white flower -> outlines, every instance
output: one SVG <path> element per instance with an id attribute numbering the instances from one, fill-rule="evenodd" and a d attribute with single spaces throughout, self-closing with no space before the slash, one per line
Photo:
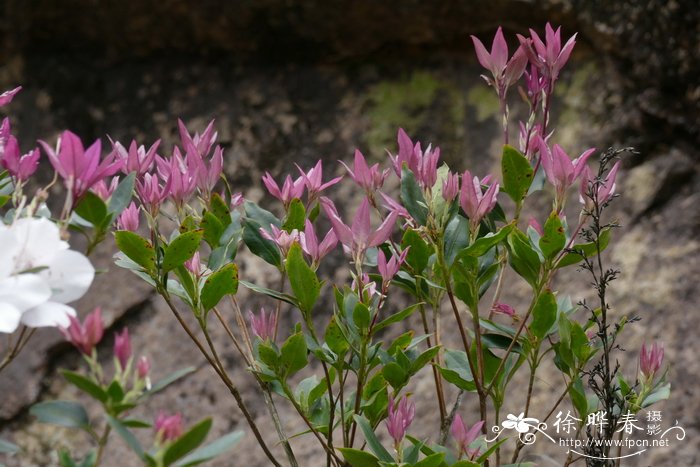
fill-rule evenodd
<path id="1" fill-rule="evenodd" d="M 57 225 L 45 218 L 23 218 L 8 226 L 0 223 L 0 332 L 7 333 L 14 332 L 20 323 L 30 327 L 57 326 L 67 327 L 69 323 L 69 315 L 75 316 L 75 310 L 66 304 L 82 297 L 91 285 L 95 272 L 93 267 L 87 258 L 79 252 L 69 249 L 69 244 L 61 239 Z"/>

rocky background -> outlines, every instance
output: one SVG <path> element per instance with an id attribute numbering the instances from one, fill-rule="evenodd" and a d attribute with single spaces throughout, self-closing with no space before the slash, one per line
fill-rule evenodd
<path id="1" fill-rule="evenodd" d="M 209 119 L 216 118 L 220 141 L 225 145 L 226 171 L 233 186 L 255 201 L 263 197 L 259 181 L 265 169 L 277 175 L 290 171 L 292 160 L 306 167 L 322 157 L 329 172 L 342 173 L 335 160 L 349 159 L 355 146 L 377 161 L 385 159 L 384 147 L 394 150 L 396 129 L 401 125 L 415 138 L 441 146 L 444 158 L 456 169 L 474 168 L 480 174 L 497 169 L 499 142 L 496 100 L 480 78 L 469 35 L 474 33 L 489 41 L 499 24 L 510 34 L 542 29 L 546 21 L 562 25 L 566 37 L 578 30 L 578 46 L 561 82 L 555 139 L 574 154 L 587 147 L 634 146 L 642 153 L 625 161 L 615 213 L 623 225 L 608 258 L 624 272 L 612 291 L 615 313 L 637 315 L 643 319 L 626 330 L 622 358 L 633 366 L 640 343 L 658 338 L 665 344 L 673 397 L 661 406 L 667 426 L 677 420 L 688 432 L 685 440 L 624 465 L 700 465 L 699 383 L 700 371 L 695 345 L 699 342 L 697 277 L 700 272 L 700 179 L 698 172 L 700 133 L 700 11 L 695 0 L 615 2 L 603 0 L 383 1 L 361 0 L 319 1 L 245 0 L 234 2 L 167 0 L 116 1 L 72 0 L 5 0 L 0 7 L 0 90 L 20 84 L 25 88 L 9 108 L 14 128 L 26 151 L 36 138 L 50 139 L 68 127 L 88 141 L 105 136 L 148 143 L 162 137 L 166 149 L 177 140 L 176 118 L 182 117 L 191 129 L 201 130 Z M 133 348 L 151 357 L 155 380 L 182 366 L 195 365 L 199 370 L 152 400 L 140 413 L 149 418 L 162 409 L 180 408 L 190 423 L 212 413 L 217 434 L 246 426 L 233 402 L 162 303 L 139 280 L 111 265 L 112 245 L 105 245 L 94 259 L 97 267 L 107 269 L 77 308 L 84 314 L 100 304 L 113 331 L 129 326 Z M 10 438 L 29 452 L 20 458 L 0 459 L 8 465 L 56 465 L 55 448 L 68 444 L 87 450 L 83 436 L 32 422 L 27 408 L 37 400 L 78 397 L 56 374 L 58 368 L 76 368 L 80 357 L 52 330 L 40 330 L 22 355 L 0 377 L 0 437 Z M 233 374 L 271 442 L 275 442 L 262 405 L 255 405 L 256 390 L 223 335 L 217 336 Z M 434 415 L 430 392 L 431 379 L 427 374 L 413 387 L 424 436 L 433 435 Z M 216 465 L 267 465 L 252 436 L 246 436 L 230 457 Z M 261 262 L 240 255 L 241 276 L 264 285 L 273 277 Z M 305 436 L 292 441 L 296 454 L 309 466 L 318 465 L 320 450 Z M 126 448 L 115 438 L 108 449 L 106 465 L 136 465 Z M 587 281 L 575 272 L 562 279 L 562 288 L 579 298 Z M 532 458 L 541 465 L 557 465 L 564 456 L 560 449 Z M 264 301 L 240 292 L 244 308 L 258 308 Z M 292 433 L 295 429 L 293 414 L 282 405 L 281 416 Z M 539 400 L 552 399 L 544 373 Z M 517 305 L 519 290 L 515 286 L 507 298 Z M 111 332 L 103 342 L 106 355 L 114 340 Z"/>

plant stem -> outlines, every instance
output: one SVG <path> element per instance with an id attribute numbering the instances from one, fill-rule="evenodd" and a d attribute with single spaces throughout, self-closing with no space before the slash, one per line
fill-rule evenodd
<path id="1" fill-rule="evenodd" d="M 10 364 L 21 351 L 34 334 L 36 328 L 32 328 L 27 335 L 27 327 L 23 325 L 16 342 L 14 346 L 10 349 L 0 363 L 0 371 L 4 370 L 6 366 Z M 9 340 L 9 334 L 8 337 Z"/>
<path id="2" fill-rule="evenodd" d="M 275 467 L 281 467 L 281 466 L 267 446 L 252 416 L 246 406 L 238 389 L 223 371 L 219 367 L 217 363 L 208 353 L 199 340 L 194 334 L 175 307 L 171 300 L 168 292 L 159 285 L 158 292 L 163 298 L 182 327 L 207 361 L 227 387 L 234 398 L 239 408 L 243 414 L 256 439 L 266 455 Z"/>
<path id="3" fill-rule="evenodd" d="M 444 425 L 446 416 L 446 410 L 440 375 L 437 367 L 437 363 L 433 357 L 432 364 L 432 369 L 440 414 L 440 423 L 442 427 Z M 426 335 L 431 335 L 426 317 L 426 312 L 424 307 L 421 303 L 419 310 L 421 317 L 424 331 Z M 426 344 L 428 348 L 433 347 L 429 336 L 426 340 Z"/>
<path id="4" fill-rule="evenodd" d="M 328 446 L 319 432 L 313 425 L 313 424 L 304 413 L 286 382 L 282 382 L 282 386 L 283 390 L 292 404 L 299 414 L 309 429 L 314 435 L 327 453 L 331 456 L 337 465 L 342 465 L 343 461 L 339 458 L 333 449 Z"/>
<path id="5" fill-rule="evenodd" d="M 104 449 L 107 443 L 109 435 L 111 431 L 111 425 L 107 424 L 103 433 L 98 442 L 98 448 L 95 461 L 93 467 L 99 467 L 104 451 Z"/>
<path id="6" fill-rule="evenodd" d="M 270 392 L 269 386 L 259 378 L 257 374 L 253 373 L 256 380 L 263 391 L 266 406 L 275 426 L 276 431 L 290 463 L 292 467 L 298 466 L 294 453 L 282 426 L 280 418 Z M 214 307 L 213 311 L 226 331 L 228 335 L 246 362 L 248 366 L 253 367 L 255 363 L 251 355 L 250 359 L 243 350 L 231 329 L 225 321 L 216 307 Z"/>

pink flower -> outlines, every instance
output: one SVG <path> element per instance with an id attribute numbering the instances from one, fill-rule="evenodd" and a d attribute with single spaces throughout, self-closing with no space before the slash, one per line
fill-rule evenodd
<path id="1" fill-rule="evenodd" d="M 184 430 L 183 426 L 182 417 L 180 413 L 168 416 L 164 412 L 160 412 L 154 423 L 154 429 L 156 433 L 156 439 L 158 444 L 176 440 L 177 439 L 182 436 Z"/>
<path id="2" fill-rule="evenodd" d="M 443 183 L 442 192 L 443 199 L 449 203 L 453 201 L 459 192 L 459 174 L 449 172 L 446 178 Z"/>
<path id="3" fill-rule="evenodd" d="M 314 167 L 307 172 L 304 172 L 297 164 L 297 167 L 301 174 L 301 176 L 307 189 L 309 199 L 314 200 L 320 192 L 333 185 L 337 184 L 343 177 L 337 177 L 332 179 L 324 184 L 322 181 L 323 175 L 322 162 L 320 159 Z"/>
<path id="4" fill-rule="evenodd" d="M 472 230 L 477 228 L 484 216 L 490 212 L 495 207 L 500 184 L 496 183 L 489 186 L 485 193 L 482 193 L 481 185 L 486 183 L 490 180 L 490 176 L 480 181 L 476 176 L 472 177 L 472 173 L 468 170 L 464 172 L 462 179 L 462 185 L 460 193 L 460 205 L 469 218 Z"/>
<path id="5" fill-rule="evenodd" d="M 336 234 L 332 229 L 328 231 L 323 240 L 319 243 L 311 221 L 307 219 L 305 222 L 305 228 L 304 232 L 299 233 L 299 238 L 300 244 L 304 252 L 310 256 L 314 265 L 318 266 L 321 259 L 333 249 L 337 245 L 338 241 Z"/>
<path id="6" fill-rule="evenodd" d="M 458 459 L 461 458 L 462 454 L 466 453 L 469 458 L 472 459 L 478 455 L 479 451 L 478 449 L 469 449 L 469 447 L 478 437 L 484 422 L 480 421 L 475 424 L 470 428 L 468 430 L 461 416 L 457 414 L 454 419 L 451 426 L 451 433 L 457 444 L 459 449 Z"/>
<path id="7" fill-rule="evenodd" d="M 118 230 L 126 230 L 134 232 L 138 229 L 140 222 L 140 214 L 138 208 L 133 201 L 132 201 L 127 208 L 125 208 L 118 218 L 117 222 L 117 226 Z"/>
<path id="8" fill-rule="evenodd" d="M 281 189 L 274 180 L 270 174 L 267 171 L 262 178 L 263 183 L 270 194 L 281 201 L 284 205 L 286 209 L 294 198 L 299 198 L 303 195 L 305 184 L 304 178 L 300 177 L 295 180 L 292 180 L 291 176 L 287 175 Z"/>
<path id="9" fill-rule="evenodd" d="M 351 226 L 346 225 L 339 216 L 333 202 L 324 196 L 320 200 L 321 205 L 324 211 L 329 218 L 334 231 L 339 240 L 352 255 L 355 261 L 361 261 L 365 251 L 368 248 L 377 246 L 387 241 L 390 235 L 398 216 L 396 212 L 391 212 L 382 223 L 377 230 L 372 230 L 370 221 L 369 202 L 365 197 L 362 202 L 356 213 Z"/>
<path id="10" fill-rule="evenodd" d="M 358 281 L 358 276 L 354 276 L 351 285 L 351 290 L 361 297 L 361 301 L 369 304 L 377 293 L 377 284 L 373 281 L 372 281 L 367 273 L 363 273 L 360 277 L 361 281 Z"/>
<path id="11" fill-rule="evenodd" d="M 115 175 L 111 180 L 108 186 L 105 180 L 107 179 L 100 180 L 92 186 L 91 191 L 104 201 L 107 201 L 111 196 L 114 191 L 117 187 L 119 182 L 119 177 Z"/>
<path id="12" fill-rule="evenodd" d="M 381 197 L 383 202 L 382 206 L 391 212 L 396 213 L 397 216 L 408 220 L 412 220 L 412 218 L 404 206 L 389 196 L 382 192 L 379 192 L 380 197 Z"/>
<path id="13" fill-rule="evenodd" d="M 437 166 L 441 150 L 437 147 L 434 151 L 430 145 L 425 151 L 422 151 L 420 143 L 413 144 L 410 138 L 403 129 L 399 129 L 398 136 L 399 150 L 399 154 L 395 156 L 390 156 L 396 173 L 400 178 L 403 164 L 406 163 L 409 170 L 411 170 L 422 188 L 427 189 L 431 189 L 435 183 L 437 176 Z"/>
<path id="14" fill-rule="evenodd" d="M 137 363 L 137 374 L 140 379 L 146 379 L 150 372 L 151 366 L 150 362 L 146 356 L 141 356 Z"/>
<path id="15" fill-rule="evenodd" d="M 513 307 L 507 304 L 498 302 L 493 304 L 492 311 L 494 312 L 503 314 L 511 317 L 515 316 L 515 311 Z"/>
<path id="16" fill-rule="evenodd" d="M 576 33 L 571 37 L 562 48 L 561 43 L 561 27 L 554 30 L 548 22 L 545 28 L 545 42 L 543 42 L 534 30 L 530 29 L 531 38 L 526 38 L 520 35 L 517 36 L 530 62 L 539 68 L 540 73 L 544 75 L 550 84 L 550 92 L 552 84 L 557 80 L 560 71 L 567 62 L 576 42 Z"/>
<path id="17" fill-rule="evenodd" d="M 518 48 L 512 57 L 508 60 L 508 47 L 501 28 L 499 27 L 493 40 L 490 54 L 481 42 L 476 36 L 471 36 L 477 55 L 478 60 L 482 66 L 491 72 L 493 79 L 486 77 L 483 78 L 495 88 L 500 98 L 504 99 L 507 88 L 514 84 L 522 75 L 529 60 L 522 47 Z"/>
<path id="18" fill-rule="evenodd" d="M 524 71 L 528 99 L 532 109 L 536 109 L 544 92 L 547 90 L 547 80 L 539 73 L 536 65 L 531 64 L 530 68 L 530 72 Z"/>
<path id="19" fill-rule="evenodd" d="M 192 257 L 184 263 L 184 267 L 189 271 L 196 276 L 201 276 L 202 269 L 199 251 L 196 251 Z"/>
<path id="20" fill-rule="evenodd" d="M 29 152 L 21 156 L 18 142 L 16 138 L 9 134 L 9 120 L 7 124 L 7 129 L 8 135 L 6 139 L 6 144 L 0 143 L 0 163 L 9 173 L 14 179 L 21 182 L 27 180 L 37 170 L 40 153 L 38 147 Z M 2 129 L 0 129 L 0 140 L 2 140 Z"/>
<path id="21" fill-rule="evenodd" d="M 245 201 L 245 199 L 242 193 L 238 192 L 233 194 L 232 193 L 230 206 L 231 210 L 233 210 L 242 205 Z"/>
<path id="22" fill-rule="evenodd" d="M 119 363 L 122 370 L 124 370 L 127 366 L 132 354 L 130 340 L 127 328 L 123 328 L 122 333 L 116 333 L 114 343 L 114 354 Z"/>
<path id="23" fill-rule="evenodd" d="M 196 179 L 196 187 L 207 197 L 212 191 L 214 187 L 219 180 L 223 171 L 223 148 L 217 145 L 213 154 L 207 162 L 207 156 L 216 138 L 217 134 L 213 129 L 213 120 L 209 125 L 201 137 L 196 133 L 193 139 L 185 129 L 183 122 L 178 120 L 183 144 L 186 154 L 186 163 L 189 169 L 190 175 Z"/>
<path id="24" fill-rule="evenodd" d="M 167 184 L 169 188 L 168 194 L 178 207 L 182 207 L 191 197 L 197 187 L 198 177 L 198 169 L 188 166 L 179 149 L 175 146 L 172 157 L 168 160 L 157 156 L 156 159 L 157 170 L 160 177 L 167 180 Z"/>
<path id="25" fill-rule="evenodd" d="M 385 180 L 389 173 L 389 168 L 381 171 L 378 163 L 370 167 L 368 165 L 363 154 L 358 150 L 355 149 L 353 171 L 343 162 L 341 162 L 357 185 L 364 189 L 367 194 L 372 194 L 383 186 Z"/>
<path id="26" fill-rule="evenodd" d="M 402 251 L 398 257 L 392 253 L 391 259 L 387 260 L 384 252 L 380 249 L 378 249 L 377 258 L 377 266 L 384 283 L 389 283 L 398 272 L 406 257 L 409 250 L 409 248 L 407 248 Z"/>
<path id="27" fill-rule="evenodd" d="M 645 342 L 642 346 L 639 359 L 640 369 L 647 380 L 652 380 L 655 374 L 658 372 L 662 365 L 664 357 L 664 351 L 663 346 L 654 342 L 651 348 L 648 348 Z"/>
<path id="28" fill-rule="evenodd" d="M 280 229 L 274 225 L 270 225 L 271 233 L 261 227 L 260 232 L 263 237 L 276 243 L 283 255 L 286 256 L 293 243 L 299 240 L 299 232 L 295 229 L 290 232 Z"/>
<path id="29" fill-rule="evenodd" d="M 407 396 L 403 396 L 398 403 L 390 399 L 388 407 L 388 416 L 385 422 L 388 431 L 397 446 L 402 441 L 405 436 L 407 428 L 413 421 L 415 414 L 415 404 L 408 400 Z"/>
<path id="30" fill-rule="evenodd" d="M 547 178 L 551 184 L 555 187 L 557 203 L 560 209 L 563 205 L 566 190 L 575 182 L 585 169 L 588 158 L 595 152 L 595 148 L 588 149 L 577 158 L 573 160 L 568 156 L 560 146 L 556 144 L 550 149 L 541 137 L 537 137 L 537 142 L 539 146 L 541 162 Z"/>
<path id="31" fill-rule="evenodd" d="M 187 129 L 184 123 L 181 119 L 178 119 L 178 128 L 183 148 L 184 148 L 186 153 L 192 153 L 199 156 L 200 160 L 206 157 L 210 151 L 216 140 L 218 135 L 214 128 L 215 121 L 211 120 L 202 134 L 196 133 L 192 136 Z"/>
<path id="32" fill-rule="evenodd" d="M 39 142 L 47 154 L 51 163 L 58 174 L 63 178 L 67 188 L 72 193 L 74 202 L 84 195 L 94 184 L 106 177 L 113 175 L 121 169 L 122 161 L 115 161 L 113 153 L 101 161 L 101 143 L 98 138 L 86 151 L 79 137 L 66 129 L 59 139 L 55 151 L 45 142 L 40 140 Z"/>
<path id="33" fill-rule="evenodd" d="M 4 106 L 8 104 L 12 101 L 14 97 L 22 88 L 23 87 L 19 86 L 18 87 L 0 94 L 0 107 Z"/>
<path id="34" fill-rule="evenodd" d="M 70 324 L 68 328 L 59 327 L 59 329 L 66 339 L 70 342 L 85 355 L 91 355 L 95 346 L 99 343 L 103 336 L 104 332 L 104 325 L 101 315 L 101 309 L 98 307 L 91 313 L 86 316 L 82 325 L 76 317 L 69 315 Z"/>
<path id="35" fill-rule="evenodd" d="M 157 173 L 152 174 L 146 173 L 141 178 L 136 180 L 136 191 L 143 205 L 147 206 L 151 215 L 155 216 L 158 214 L 159 208 L 163 200 L 168 196 L 170 189 L 170 183 L 169 179 L 164 185 L 161 185 L 159 177 Z"/>
<path id="36" fill-rule="evenodd" d="M 116 141 L 112 142 L 113 147 L 112 152 L 117 160 L 122 160 L 122 173 L 127 174 L 135 171 L 139 177 L 148 172 L 152 169 L 157 150 L 161 142 L 159 138 L 147 151 L 144 145 L 137 146 L 136 141 L 132 140 L 129 147 L 128 151 L 120 142 Z"/>
<path id="37" fill-rule="evenodd" d="M 249 313 L 249 319 L 252 330 L 255 335 L 262 340 L 272 340 L 274 336 L 277 324 L 275 314 L 274 312 L 267 313 L 265 309 L 261 307 L 259 316 L 254 315 L 251 310 Z"/>

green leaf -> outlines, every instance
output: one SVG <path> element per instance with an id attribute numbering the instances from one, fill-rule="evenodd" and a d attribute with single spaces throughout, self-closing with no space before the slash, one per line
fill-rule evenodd
<path id="1" fill-rule="evenodd" d="M 89 378 L 78 373 L 66 370 L 61 370 L 61 373 L 67 381 L 100 402 L 106 402 L 108 398 L 108 394 L 104 389 Z"/>
<path id="2" fill-rule="evenodd" d="M 292 335 L 286 340 L 281 349 L 281 361 L 286 369 L 286 376 L 291 376 L 306 366 L 308 362 L 307 352 L 308 352 L 306 341 L 303 333 L 299 332 Z"/>
<path id="3" fill-rule="evenodd" d="M 475 257 L 479 257 L 482 256 L 492 248 L 505 239 L 514 227 L 514 224 L 508 224 L 496 232 L 491 232 L 482 237 L 478 238 L 474 243 L 461 251 L 459 255 L 467 255 Z"/>
<path id="4" fill-rule="evenodd" d="M 128 206 L 132 198 L 135 184 L 136 173 L 132 172 L 125 177 L 118 185 L 112 194 L 108 202 L 107 207 L 110 214 L 115 218 Z"/>
<path id="5" fill-rule="evenodd" d="M 520 204 L 525 197 L 532 182 L 534 173 L 533 169 L 527 158 L 516 149 L 508 145 L 504 145 L 501 167 L 502 168 L 503 184 L 502 191 L 506 192 L 516 204 Z"/>
<path id="6" fill-rule="evenodd" d="M 243 431 L 237 431 L 231 432 L 200 448 L 192 452 L 175 463 L 174 466 L 179 467 L 187 467 L 197 465 L 215 458 L 220 455 L 229 450 L 239 442 L 243 436 Z"/>
<path id="7" fill-rule="evenodd" d="M 370 314 L 369 308 L 365 304 L 358 302 L 354 308 L 353 313 L 353 322 L 362 333 L 369 327 L 371 319 Z"/>
<path id="8" fill-rule="evenodd" d="M 437 467 L 441 465 L 443 461 L 445 454 L 440 452 L 429 455 L 415 464 L 413 467 Z"/>
<path id="9" fill-rule="evenodd" d="M 440 372 L 445 379 L 459 388 L 468 391 L 475 391 L 475 386 L 466 353 L 463 351 L 449 349 L 445 351 L 445 367 L 439 367 Z"/>
<path id="10" fill-rule="evenodd" d="M 539 241 L 539 245 L 542 252 L 546 258 L 554 258 L 564 247 L 566 243 L 566 235 L 560 218 L 556 212 L 552 212 L 546 222 L 543 228 L 544 233 Z"/>
<path id="11" fill-rule="evenodd" d="M 507 350 L 509 347 L 513 339 L 510 337 L 499 334 L 490 333 L 482 334 L 482 342 L 487 348 L 491 348 Z M 512 351 L 516 353 L 522 353 L 522 348 L 520 344 L 516 342 L 517 343 L 513 344 Z"/>
<path id="12" fill-rule="evenodd" d="M 5 454 L 14 454 L 20 451 L 20 448 L 16 445 L 4 439 L 0 438 L 0 453 Z"/>
<path id="13" fill-rule="evenodd" d="M 144 395 L 149 396 L 154 394 L 164 389 L 171 384 L 196 371 L 196 367 L 186 367 L 171 373 L 169 375 L 152 385 L 151 389 L 147 391 Z"/>
<path id="14" fill-rule="evenodd" d="M 209 276 L 206 280 L 201 291 L 201 300 L 202 306 L 206 312 L 216 306 L 223 297 L 230 294 L 233 295 L 237 293 L 238 287 L 238 271 L 237 266 L 233 263 L 229 263 L 219 270 Z"/>
<path id="15" fill-rule="evenodd" d="M 644 399 L 641 405 L 643 409 L 644 408 L 650 406 L 655 403 L 659 401 L 668 399 L 670 396 L 670 383 L 666 383 L 654 389 L 655 390 Z"/>
<path id="16" fill-rule="evenodd" d="M 274 242 L 263 237 L 259 229 L 261 228 L 260 224 L 247 218 L 243 223 L 244 227 L 243 234 L 243 240 L 246 245 L 253 254 L 261 258 L 268 263 L 277 267 L 281 267 L 282 261 L 281 256 L 278 248 Z"/>
<path id="17" fill-rule="evenodd" d="M 349 347 L 347 340 L 336 321 L 336 317 L 333 315 L 326 329 L 325 336 L 325 341 L 329 349 L 338 355 L 342 355 Z"/>
<path id="18" fill-rule="evenodd" d="M 532 312 L 533 318 L 528 330 L 541 341 L 546 336 L 556 320 L 557 312 L 557 306 L 556 299 L 552 292 L 548 289 L 539 295 Z"/>
<path id="19" fill-rule="evenodd" d="M 291 202 L 288 209 L 287 215 L 283 224 L 282 229 L 288 232 L 292 232 L 295 229 L 299 231 L 303 231 L 305 227 L 306 214 L 303 202 L 299 198 L 294 198 Z"/>
<path id="20" fill-rule="evenodd" d="M 109 415 L 105 415 L 107 422 L 112 428 L 126 443 L 132 450 L 135 453 L 142 459 L 144 458 L 144 451 L 141 445 L 137 439 L 131 431 L 119 420 Z"/>
<path id="21" fill-rule="evenodd" d="M 74 211 L 82 218 L 95 226 L 100 226 L 107 215 L 107 206 L 101 198 L 89 190 L 81 199 Z"/>
<path id="22" fill-rule="evenodd" d="M 320 294 L 321 286 L 315 271 L 309 267 L 303 257 L 301 247 L 298 243 L 294 243 L 289 250 L 286 262 L 286 268 L 291 286 L 295 296 L 298 301 L 299 308 L 307 319 L 312 309 Z"/>
<path id="23" fill-rule="evenodd" d="M 469 242 L 469 221 L 461 215 L 455 215 L 449 222 L 445 230 L 444 247 L 445 260 L 449 268 L 452 265 L 459 251 L 465 248 Z"/>
<path id="24" fill-rule="evenodd" d="M 557 268 L 565 267 L 570 265 L 580 263 L 584 259 L 579 252 L 583 253 L 586 257 L 595 257 L 598 253 L 596 243 L 592 242 L 587 243 L 574 245 L 571 249 L 572 251 L 568 252 L 557 264 Z M 611 229 L 603 229 L 600 235 L 600 248 L 601 252 L 605 250 L 609 244 L 611 233 Z"/>
<path id="25" fill-rule="evenodd" d="M 410 215 L 421 225 L 425 225 L 427 221 L 428 208 L 422 191 L 415 178 L 414 174 L 406 166 L 402 167 L 401 182 L 401 189 L 400 196 L 404 206 Z"/>
<path id="26" fill-rule="evenodd" d="M 374 432 L 367 419 L 360 415 L 355 414 L 354 417 L 356 423 L 360 428 L 370 449 L 378 458 L 382 462 L 390 463 L 394 461 L 392 457 L 386 449 L 384 448 Z"/>
<path id="27" fill-rule="evenodd" d="M 225 227 L 232 223 L 231 214 L 227 205 L 218 193 L 213 193 L 210 200 L 210 204 L 209 208 L 211 213 L 216 216 L 220 223 Z"/>
<path id="28" fill-rule="evenodd" d="M 124 391 L 120 384 L 116 379 L 107 387 L 107 392 L 111 400 L 118 403 L 122 401 L 125 395 Z"/>
<path id="29" fill-rule="evenodd" d="M 392 324 L 403 321 L 411 315 L 415 311 L 416 311 L 421 304 L 414 304 L 392 315 L 376 324 L 373 328 L 373 332 L 377 332 Z"/>
<path id="30" fill-rule="evenodd" d="M 410 248 L 406 256 L 406 263 L 412 267 L 414 274 L 419 274 L 427 267 L 429 259 L 432 253 L 432 249 L 420 235 L 419 233 L 411 229 L 407 229 L 403 236 L 401 243 L 402 249 Z"/>
<path id="31" fill-rule="evenodd" d="M 256 285 L 247 281 L 239 280 L 239 284 L 255 292 L 263 294 L 270 297 L 290 304 L 298 307 L 298 302 L 295 297 L 270 289 Z"/>
<path id="32" fill-rule="evenodd" d="M 136 419 L 123 419 L 125 420 L 121 420 L 122 424 L 127 427 L 132 428 L 151 428 L 152 424 L 147 422 Z"/>
<path id="33" fill-rule="evenodd" d="M 162 267 L 165 272 L 169 271 L 181 265 L 186 261 L 190 259 L 199 248 L 203 235 L 203 231 L 200 229 L 184 233 L 172 240 L 165 250 Z"/>
<path id="34" fill-rule="evenodd" d="M 409 374 L 402 366 L 395 362 L 388 362 L 382 369 L 382 374 L 384 378 L 392 387 L 396 391 L 400 390 L 401 388 L 405 386 L 409 378 Z"/>
<path id="35" fill-rule="evenodd" d="M 127 257 L 150 273 L 155 272 L 155 250 L 149 241 L 135 233 L 123 230 L 115 232 L 115 242 L 120 251 L 126 255 Z"/>
<path id="36" fill-rule="evenodd" d="M 205 212 L 199 226 L 203 231 L 203 239 L 209 244 L 211 248 L 216 248 L 219 244 L 220 240 L 225 228 L 219 219 L 211 212 Z"/>
<path id="37" fill-rule="evenodd" d="M 539 256 L 529 243 L 527 236 L 518 229 L 514 229 L 508 236 L 508 245 L 510 254 L 508 256 L 509 263 L 517 273 L 527 281 L 531 286 L 536 287 L 539 279 L 540 265 L 541 265 Z"/>
<path id="38" fill-rule="evenodd" d="M 338 448 L 345 460 L 347 462 L 353 467 L 380 467 L 378 459 L 370 453 L 358 449 L 348 448 Z"/>
<path id="39" fill-rule="evenodd" d="M 89 417 L 84 407 L 80 403 L 69 401 L 47 401 L 35 404 L 30 409 L 30 414 L 36 417 L 40 422 L 73 428 L 89 429 Z"/>
<path id="40" fill-rule="evenodd" d="M 259 207 L 258 205 L 250 201 L 246 200 L 244 204 L 244 207 L 246 218 L 253 221 L 269 231 L 270 225 L 274 225 L 279 228 L 281 224 L 280 220 L 275 215 L 268 211 Z"/>
<path id="41" fill-rule="evenodd" d="M 573 384 L 570 385 L 569 390 L 569 395 L 571 399 L 572 403 L 574 407 L 578 413 L 581 419 L 585 419 L 589 412 L 588 409 L 588 402 L 586 396 L 584 387 L 581 378 L 577 376 Z"/>
<path id="42" fill-rule="evenodd" d="M 170 445 L 165 452 L 163 457 L 164 465 L 169 466 L 189 453 L 201 445 L 204 441 L 211 428 L 212 424 L 211 418 L 206 418 L 196 424 L 184 434 Z"/>

